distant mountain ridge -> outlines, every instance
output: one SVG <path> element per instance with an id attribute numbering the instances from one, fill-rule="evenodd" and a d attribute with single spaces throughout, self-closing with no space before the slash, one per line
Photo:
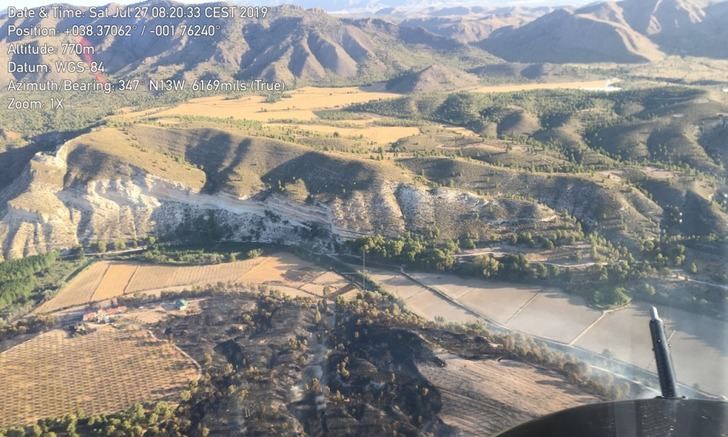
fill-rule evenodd
<path id="1" fill-rule="evenodd" d="M 63 31 L 74 25 L 129 25 L 149 29 L 161 25 L 214 26 L 217 30 L 213 36 L 201 37 L 176 36 L 162 39 L 150 33 L 121 37 L 111 35 L 90 37 L 87 42 L 95 48 L 94 60 L 102 62 L 110 76 L 124 78 L 248 80 L 284 81 L 294 86 L 313 84 L 358 84 L 391 79 L 405 72 L 421 70 L 435 64 L 466 70 L 500 62 L 496 56 L 506 61 L 528 63 L 637 63 L 658 60 L 668 54 L 728 58 L 728 2 L 704 5 L 694 0 L 625 0 L 596 3 L 576 9 L 464 6 L 442 8 L 421 4 L 414 15 L 396 7 L 373 14 L 344 17 L 329 14 L 320 9 L 305 9 L 295 6 L 273 6 L 266 17 L 259 20 L 211 18 L 172 19 L 158 18 L 122 18 L 42 19 L 0 18 L 0 64 L 46 64 L 52 66 L 58 61 L 80 61 L 79 55 L 58 53 L 47 55 L 9 53 L 9 45 L 19 43 L 61 45 Z M 4 68 L 0 73 L 0 86 L 15 81 L 36 81 L 93 78 L 90 73 L 9 71 Z M 7 36 L 10 24 L 21 27 L 42 26 L 56 28 L 59 37 L 25 37 Z M 143 4 L 175 4 L 169 1 L 151 0 Z M 116 3 L 105 6 L 110 12 L 121 7 Z M 359 4 L 359 0 L 353 0 L 346 5 Z M 408 0 L 396 4 L 413 5 Z"/>
<path id="2" fill-rule="evenodd" d="M 415 10 L 425 8 L 451 9 L 466 8 L 488 8 L 504 6 L 508 7 L 516 4 L 511 0 L 490 0 L 486 2 L 479 0 L 354 0 L 253 0 L 245 2 L 246 4 L 269 5 L 293 4 L 306 8 L 317 8 L 332 12 L 382 12 L 386 13 L 394 9 L 404 10 L 409 9 Z M 567 2 L 555 0 L 543 0 L 533 4 L 535 6 L 563 6 L 564 4 L 579 5 L 588 4 L 589 0 L 574 0 Z"/>
<path id="3" fill-rule="evenodd" d="M 355 82 L 386 79 L 412 68 L 423 68 L 435 61 L 451 61 L 471 58 L 475 60 L 494 59 L 484 51 L 422 29 L 406 27 L 377 19 L 340 19 L 319 10 L 288 6 L 273 7 L 266 17 L 259 20 L 204 18 L 187 19 L 133 18 L 107 18 L 64 20 L 49 18 L 43 20 L 44 27 L 54 27 L 59 34 L 74 24 L 126 24 L 148 29 L 165 24 L 215 26 L 219 29 L 214 36 L 202 37 L 179 36 L 160 38 L 148 32 L 143 35 L 139 30 L 130 37 L 101 36 L 88 38 L 88 42 L 96 48 L 95 60 L 103 62 L 109 74 L 121 77 L 190 78 L 221 79 L 251 79 L 278 80 L 296 84 Z M 37 44 L 48 42 L 60 47 L 62 36 L 42 38 L 27 38 L 8 37 L 6 29 L 10 24 L 28 27 L 36 25 L 34 19 L 10 19 L 6 17 L 0 21 L 0 63 L 53 63 L 62 59 L 78 61 L 78 56 L 56 54 L 52 56 L 8 54 L 8 45 L 19 42 Z M 74 78 L 60 73 L 18 73 L 9 78 L 7 71 L 0 73 L 1 84 L 12 80 L 38 80 Z M 116 10 L 120 5 L 110 4 L 105 9 Z M 153 5 L 161 2 L 146 2 Z"/>
<path id="4" fill-rule="evenodd" d="M 691 0 L 626 0 L 596 3 L 576 9 L 558 9 L 520 27 L 505 27 L 497 30 L 478 45 L 496 55 L 510 61 L 535 62 L 649 62 L 660 58 L 666 54 L 690 55 L 720 58 L 728 57 L 728 50 L 725 43 L 728 39 L 728 3 L 717 3 L 706 6 Z"/>
<path id="5" fill-rule="evenodd" d="M 474 6 L 462 7 L 434 7 L 421 9 L 397 8 L 390 9 L 385 13 L 381 10 L 377 15 L 393 19 L 403 26 L 412 27 L 421 27 L 433 33 L 467 43 L 471 43 L 483 40 L 496 30 L 505 27 L 519 27 L 554 10 L 550 7 L 489 6 Z"/>

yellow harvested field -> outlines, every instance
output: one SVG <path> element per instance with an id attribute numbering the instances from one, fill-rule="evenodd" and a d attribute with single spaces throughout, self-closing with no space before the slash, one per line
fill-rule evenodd
<path id="1" fill-rule="evenodd" d="M 469 129 L 461 127 L 445 126 L 440 127 L 446 130 L 453 133 L 458 134 L 464 137 L 482 139 L 482 137 L 476 133 Z"/>
<path id="2" fill-rule="evenodd" d="M 58 417 L 78 411 L 91 415 L 120 411 L 137 402 L 151 402 L 159 400 L 175 400 L 178 394 L 191 381 L 200 377 L 196 363 L 175 347 L 154 337 L 146 330 L 134 329 L 121 331 L 109 326 L 102 326 L 96 331 L 85 336 L 69 337 L 65 331 L 55 330 L 39 335 L 0 354 L 0 379 L 3 389 L 3 401 L 0 405 L 0 427 L 28 424 L 47 417 Z"/>
<path id="3" fill-rule="evenodd" d="M 347 285 L 348 281 L 336 273 L 328 272 L 317 266 L 288 253 L 279 254 L 229 263 L 200 266 L 175 266 L 101 261 L 94 264 L 82 272 L 55 296 L 40 306 L 35 312 L 47 313 L 63 309 L 106 300 L 119 296 L 142 293 L 157 294 L 163 291 L 180 291 L 190 287 L 212 285 L 219 283 L 262 284 L 273 286 L 292 296 L 322 296 L 324 287 L 329 286 L 338 289 Z"/>
<path id="4" fill-rule="evenodd" d="M 133 111 L 131 108 L 127 107 L 126 108 L 122 108 L 114 115 L 109 118 L 116 118 L 124 120 L 129 120 L 144 117 L 150 116 L 160 111 L 163 108 L 155 108 L 147 109 L 139 111 Z"/>
<path id="5" fill-rule="evenodd" d="M 349 283 L 343 277 L 336 273 L 332 272 L 326 272 L 321 275 L 315 278 L 312 282 L 312 284 L 318 284 L 326 286 L 332 286 L 337 289 L 345 286 Z"/>
<path id="6" fill-rule="evenodd" d="M 355 138 L 361 136 L 368 140 L 380 144 L 389 144 L 403 138 L 419 134 L 421 129 L 414 127 L 380 126 L 373 125 L 369 126 L 364 125 L 360 127 L 341 127 L 319 124 L 295 124 L 271 123 L 270 126 L 282 128 L 291 128 L 314 133 L 330 135 L 337 133 L 343 137 Z"/>
<path id="7" fill-rule="evenodd" d="M 590 81 L 556 82 L 533 83 L 494 85 L 483 86 L 471 89 L 468 91 L 484 93 L 503 93 L 524 91 L 545 90 L 572 89 L 579 90 L 593 90 L 598 91 L 602 90 L 609 91 L 607 90 L 617 89 L 611 86 L 616 82 L 613 80 L 594 80 Z"/>
<path id="8" fill-rule="evenodd" d="M 156 290 L 180 286 L 201 285 L 213 284 L 220 282 L 239 282 L 244 275 L 259 264 L 265 261 L 265 257 L 258 258 L 230 263 L 199 266 L 166 266 L 142 265 L 129 285 L 126 293 L 134 293 L 143 291 Z"/>
<path id="9" fill-rule="evenodd" d="M 438 357 L 446 363 L 445 367 L 429 364 L 419 364 L 418 369 L 441 393 L 442 408 L 441 417 L 446 424 L 455 427 L 466 435 L 494 435 L 522 422 L 557 411 L 596 402 L 600 400 L 567 383 L 562 376 L 523 363 L 504 360 L 468 360 L 449 354 L 442 354 Z"/>
<path id="10" fill-rule="evenodd" d="M 291 254 L 285 253 L 280 253 L 275 256 L 269 257 L 262 257 L 263 261 L 255 268 L 250 270 L 241 278 L 241 282 L 248 283 L 256 283 L 283 284 L 291 286 L 298 287 L 313 280 L 323 272 L 321 268 L 309 262 L 303 260 Z"/>
<path id="11" fill-rule="evenodd" d="M 317 277 L 309 283 L 302 286 L 300 289 L 319 296 L 324 296 L 324 289 L 328 289 L 329 294 L 332 294 L 351 284 L 348 281 L 338 274 L 334 272 L 325 272 Z"/>
<path id="12" fill-rule="evenodd" d="M 403 95 L 383 91 L 382 87 L 304 87 L 285 93 L 286 97 L 274 102 L 266 102 L 265 96 L 249 95 L 238 98 L 230 98 L 226 96 L 215 96 L 193 99 L 173 107 L 148 109 L 134 112 L 127 111 L 110 117 L 111 119 L 130 120 L 149 118 L 162 118 L 167 124 L 176 117 L 191 116 L 260 121 L 264 123 L 274 123 L 281 120 L 292 120 L 300 122 L 306 129 L 320 133 L 334 133 L 325 126 L 311 126 L 305 122 L 319 119 L 314 111 L 328 109 L 340 109 L 352 104 L 399 98 Z M 585 81 L 509 84 L 482 86 L 463 89 L 463 91 L 490 93 L 498 93 L 552 89 L 613 90 L 614 79 Z M 387 143 L 415 133 L 404 134 L 386 127 L 371 126 L 365 129 L 368 137 L 374 134 L 374 141 Z M 346 120 L 350 124 L 361 124 L 363 128 L 373 120 Z M 356 136 L 362 132 L 347 132 L 340 129 L 340 134 L 347 136 Z M 419 131 L 415 128 L 397 128 L 412 132 Z M 383 133 L 376 133 L 380 129 Z M 355 128 L 347 128 L 356 131 Z"/>
<path id="13" fill-rule="evenodd" d="M 102 261 L 93 264 L 79 273 L 55 296 L 50 300 L 39 306 L 35 311 L 43 313 L 71 306 L 77 305 L 81 302 L 85 302 L 90 301 L 94 293 L 104 276 L 110 264 Z M 71 290 L 74 292 L 67 292 Z"/>
<path id="14" fill-rule="evenodd" d="M 272 103 L 266 103 L 264 96 L 246 96 L 236 99 L 228 99 L 223 96 L 208 97 L 191 100 L 178 106 L 155 113 L 159 117 L 172 116 L 192 116 L 215 117 L 243 119 L 267 122 L 272 120 L 291 119 L 305 121 L 315 119 L 314 110 L 318 109 L 343 107 L 352 104 L 381 99 L 394 99 L 402 96 L 393 93 L 381 92 L 371 92 L 355 87 L 330 88 L 304 87 L 290 92 L 288 97 Z M 126 114 L 124 118 L 128 118 L 131 114 Z"/>
<path id="15" fill-rule="evenodd" d="M 111 263 L 108 268 L 103 278 L 91 298 L 92 301 L 99 301 L 109 299 L 118 296 L 123 295 L 132 278 L 139 267 L 134 265 L 119 263 Z"/>

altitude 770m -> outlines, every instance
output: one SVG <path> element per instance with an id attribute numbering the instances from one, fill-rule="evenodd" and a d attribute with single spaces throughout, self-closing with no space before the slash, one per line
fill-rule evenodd
<path id="1" fill-rule="evenodd" d="M 71 54 L 75 54 L 80 56 L 83 55 L 92 55 L 95 53 L 95 49 L 93 46 L 76 43 L 61 43 L 61 50 L 63 55 Z"/>

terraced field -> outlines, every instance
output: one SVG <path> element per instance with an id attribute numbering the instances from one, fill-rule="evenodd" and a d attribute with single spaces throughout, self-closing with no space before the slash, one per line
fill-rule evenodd
<path id="1" fill-rule="evenodd" d="M 163 399 L 173 401 L 189 382 L 199 377 L 198 366 L 177 348 L 152 336 L 148 331 L 139 329 L 118 330 L 109 326 L 102 326 L 96 331 L 85 336 L 69 337 L 65 331 L 55 330 L 37 336 L 0 354 L 0 378 L 3 388 L 3 401 L 0 405 L 0 427 L 31 423 L 45 417 L 58 417 L 80 411 L 90 415 L 119 411 L 137 402 L 151 402 Z"/>

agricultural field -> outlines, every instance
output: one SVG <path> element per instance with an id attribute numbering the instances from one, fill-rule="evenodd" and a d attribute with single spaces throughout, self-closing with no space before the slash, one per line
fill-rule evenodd
<path id="1" fill-rule="evenodd" d="M 125 294 L 139 267 L 134 265 L 119 263 L 110 263 L 102 279 L 91 298 L 90 301 L 100 301 L 113 298 Z"/>
<path id="2" fill-rule="evenodd" d="M 119 330 L 109 326 L 100 326 L 96 331 L 86 335 L 71 337 L 64 330 L 53 330 L 37 336 L 0 354 L 0 378 L 3 382 L 3 401 L 0 405 L 0 427 L 31 423 L 41 418 L 57 417 L 82 411 L 89 415 L 119 411 L 137 402 L 152 402 L 158 400 L 175 400 L 182 389 L 199 376 L 198 366 L 177 348 L 152 336 L 148 331 L 140 329 Z"/>
<path id="3" fill-rule="evenodd" d="M 400 98 L 400 94 L 381 91 L 375 87 L 363 88 L 352 87 L 332 88 L 304 87 L 286 93 L 277 101 L 270 101 L 262 96 L 247 96 L 232 99 L 224 96 L 205 97 L 191 100 L 170 108 L 123 113 L 111 117 L 112 121 L 127 122 L 147 119 L 166 125 L 178 125 L 181 118 L 197 118 L 251 121 L 263 123 L 270 132 L 280 131 L 288 135 L 292 133 L 333 137 L 340 143 L 345 139 L 364 139 L 373 145 L 385 146 L 410 138 L 419 138 L 422 128 L 398 124 L 401 120 L 370 114 L 365 117 L 357 113 L 339 111 L 349 105 Z M 610 89 L 612 81 L 596 81 L 534 83 L 477 87 L 467 91 L 482 93 L 503 93 L 519 91 L 559 89 L 603 90 Z M 436 125 L 441 129 L 445 129 L 458 141 L 465 139 L 478 140 L 472 131 L 454 126 Z M 338 117 L 325 116 L 325 111 L 335 111 Z M 386 122 L 393 125 L 382 125 Z"/>
<path id="4" fill-rule="evenodd" d="M 253 259 L 221 264 L 194 266 L 137 265 L 133 265 L 138 269 L 129 282 L 125 293 L 132 293 L 158 291 L 175 287 L 195 285 L 203 285 L 220 282 L 238 282 L 243 276 L 262 263 L 266 261 L 265 258 L 255 258 Z"/>
<path id="5" fill-rule="evenodd" d="M 403 138 L 419 134 L 421 129 L 412 126 L 400 125 L 401 121 L 394 119 L 375 115 L 363 117 L 359 114 L 340 111 L 346 105 L 371 101 L 397 98 L 400 95 L 352 87 L 344 88 L 316 88 L 306 87 L 286 93 L 280 100 L 271 102 L 260 96 L 247 96 L 236 99 L 231 99 L 220 96 L 195 99 L 171 108 L 120 114 L 110 118 L 118 122 L 146 120 L 165 126 L 176 126 L 184 123 L 189 124 L 191 119 L 222 120 L 229 123 L 233 121 L 259 122 L 266 126 L 264 130 L 256 132 L 274 136 L 289 135 L 334 139 L 338 144 L 353 139 L 358 143 L 365 139 L 369 146 L 385 146 Z M 334 111 L 337 115 L 326 115 Z"/>
<path id="6" fill-rule="evenodd" d="M 460 278 L 456 281 L 449 275 L 416 273 L 412 276 L 425 283 L 442 290 L 450 296 L 475 309 L 490 320 L 503 324 L 507 323 L 515 315 L 537 296 L 540 290 L 538 287 L 506 283 L 497 281 L 485 281 L 474 278 Z"/>
<path id="7" fill-rule="evenodd" d="M 109 266 L 108 262 L 98 262 L 92 264 L 77 275 L 50 300 L 43 303 L 35 311 L 39 313 L 43 313 L 76 305 L 80 302 L 89 302 L 103 279 Z"/>
<path id="8" fill-rule="evenodd" d="M 579 296 L 571 296 L 557 291 L 543 290 L 520 311 L 512 316 L 508 323 L 508 327 L 521 331 L 532 330 L 537 330 L 539 336 L 564 343 L 569 343 L 575 339 L 577 335 L 587 329 L 600 318 L 602 312 L 589 307 L 583 298 Z"/>
<path id="9" fill-rule="evenodd" d="M 654 359 L 648 324 L 649 319 L 648 314 L 649 306 L 638 307 L 632 304 L 632 306 L 608 313 L 602 318 L 597 326 L 582 334 L 575 344 L 582 347 L 601 353 L 607 350 L 617 358 L 623 359 L 645 368 L 654 368 Z M 668 323 L 667 330 L 671 329 Z"/>
<path id="10" fill-rule="evenodd" d="M 492 436 L 516 424 L 557 411 L 599 401 L 596 397 L 570 387 L 561 375 L 520 362 L 490 359 L 480 360 L 467 360 L 451 354 L 442 353 L 437 356 L 444 362 L 446 366 L 437 366 L 430 363 L 418 364 L 418 370 L 440 391 L 442 402 L 441 418 L 445 423 L 473 436 Z M 498 384 L 494 381 L 508 381 L 508 384 Z"/>
<path id="11" fill-rule="evenodd" d="M 505 93 L 540 90 L 574 90 L 597 91 L 615 91 L 620 89 L 612 86 L 619 81 L 610 79 L 608 80 L 574 81 L 572 82 L 553 82 L 533 83 L 494 85 L 487 85 L 474 88 L 468 91 L 482 93 Z"/>
<path id="12" fill-rule="evenodd" d="M 287 253 L 280 253 L 231 263 L 193 266 L 156 265 L 127 262 L 100 261 L 92 265 L 77 276 L 56 295 L 36 309 L 36 313 L 49 313 L 67 308 L 106 300 L 125 295 L 146 294 L 158 294 L 164 291 L 182 290 L 189 287 L 210 285 L 218 283 L 261 284 L 272 286 L 291 296 L 312 297 L 322 297 L 325 289 L 332 293 L 350 284 L 343 277 Z"/>
<path id="13" fill-rule="evenodd" d="M 247 96 L 236 99 L 230 99 L 220 96 L 194 99 L 171 108 L 154 113 L 156 117 L 185 116 L 200 116 L 225 118 L 232 117 L 239 119 L 269 122 L 273 120 L 290 119 L 305 121 L 318 119 L 314 111 L 318 109 L 329 108 L 342 108 L 346 105 L 382 99 L 391 99 L 400 97 L 398 94 L 368 90 L 363 88 L 352 87 L 332 88 L 305 87 L 288 92 L 280 100 L 273 102 L 267 102 L 264 96 Z M 149 116 L 149 112 L 145 111 L 138 113 L 128 113 L 121 116 L 125 119 L 131 119 L 141 116 Z"/>
<path id="14" fill-rule="evenodd" d="M 385 271 L 373 269 L 367 271 L 367 275 L 385 290 L 393 295 L 406 305 L 409 310 L 426 319 L 458 323 L 468 323 L 478 321 L 476 316 L 456 306 L 403 276 Z"/>
<path id="15" fill-rule="evenodd" d="M 460 322 L 478 321 L 476 314 L 490 322 L 494 322 L 514 331 L 578 347 L 599 354 L 603 354 L 651 371 L 655 370 L 649 331 L 649 305 L 637 302 L 624 307 L 602 312 L 587 306 L 582 299 L 550 288 L 479 279 L 466 278 L 444 274 L 413 273 L 414 278 L 448 296 L 452 302 L 400 274 L 381 270 L 375 270 L 368 274 L 386 291 L 399 298 L 410 310 L 427 319 Z M 728 386 L 725 378 L 728 367 L 728 338 L 723 333 L 727 331 L 726 323 L 707 316 L 699 316 L 679 309 L 657 306 L 665 323 L 678 378 L 683 383 L 719 395 L 728 395 Z"/>
<path id="16" fill-rule="evenodd" d="M 339 136 L 352 138 L 363 137 L 379 145 L 388 145 L 403 138 L 419 134 L 421 130 L 416 127 L 394 126 L 379 126 L 375 124 L 362 125 L 358 126 L 341 126 L 321 124 L 306 124 L 294 123 L 290 124 L 282 123 L 271 123 L 268 125 L 283 128 L 293 129 L 327 135 Z"/>

